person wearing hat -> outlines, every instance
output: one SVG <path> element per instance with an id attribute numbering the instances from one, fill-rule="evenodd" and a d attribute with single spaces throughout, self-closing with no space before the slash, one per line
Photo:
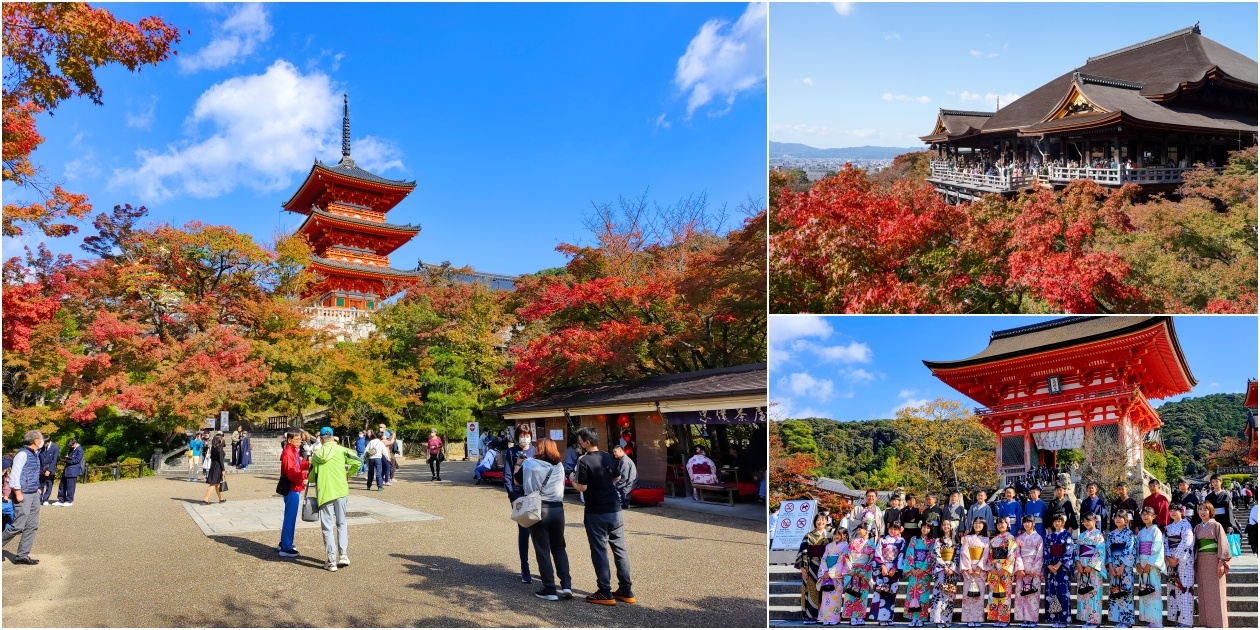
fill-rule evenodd
<path id="1" fill-rule="evenodd" d="M 325 544 L 327 560 L 326 569 L 335 572 L 340 567 L 348 566 L 348 529 L 346 521 L 346 506 L 349 493 L 348 480 L 363 462 L 353 451 L 341 446 L 335 442 L 332 428 L 325 426 L 319 430 L 320 448 L 311 454 L 309 478 L 316 488 L 316 503 L 318 507 L 320 525 Z"/>
<path id="2" fill-rule="evenodd" d="M 1077 554 L 1076 571 L 1079 575 L 1077 601 L 1077 619 L 1087 628 L 1098 628 L 1102 621 L 1102 586 L 1103 574 L 1106 568 L 1106 553 L 1107 549 L 1106 536 L 1098 527 L 1099 516 L 1091 512 L 1085 512 L 1082 518 L 1082 531 L 1077 540 Z"/>
<path id="3" fill-rule="evenodd" d="M 1066 515 L 1061 512 L 1057 512 L 1050 515 L 1051 529 L 1046 535 L 1044 564 L 1045 576 L 1044 581 L 1045 603 L 1048 621 L 1056 628 L 1066 627 L 1071 618 L 1071 577 L 1075 564 L 1075 542 L 1072 533 L 1066 529 Z"/>
<path id="4" fill-rule="evenodd" d="M 1169 505 L 1170 522 L 1165 529 L 1165 558 L 1170 586 L 1167 605 L 1167 618 L 1178 627 L 1192 627 L 1194 619 L 1194 596 L 1192 590 L 1195 581 L 1194 554 L 1194 536 L 1193 529 L 1185 515 L 1184 505 L 1175 501 Z"/>
<path id="5" fill-rule="evenodd" d="M 1169 524 L 1169 500 L 1161 492 L 1161 484 L 1157 479 L 1153 478 L 1148 481 L 1149 495 L 1142 501 L 1142 506 L 1143 510 L 1148 507 L 1152 509 L 1154 514 L 1154 521 L 1157 527 L 1162 531 Z"/>

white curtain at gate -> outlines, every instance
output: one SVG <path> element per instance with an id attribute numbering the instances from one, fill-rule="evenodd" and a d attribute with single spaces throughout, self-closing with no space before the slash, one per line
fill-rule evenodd
<path id="1" fill-rule="evenodd" d="M 1066 449 L 1075 449 L 1082 448 L 1084 437 L 1084 427 L 1055 430 L 1033 434 L 1034 440 L 1038 449 L 1055 451 Z"/>

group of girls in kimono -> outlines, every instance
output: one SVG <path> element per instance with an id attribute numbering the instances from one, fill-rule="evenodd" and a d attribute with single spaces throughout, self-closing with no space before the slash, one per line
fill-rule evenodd
<path id="1" fill-rule="evenodd" d="M 1008 518 L 995 519 L 995 533 L 989 537 L 985 519 L 975 518 L 966 532 L 954 532 L 952 522 L 923 523 L 920 531 L 903 534 L 900 522 L 889 523 L 887 535 L 868 531 L 869 524 L 858 523 L 851 536 L 843 526 L 828 533 L 826 516 L 819 515 L 801 547 L 797 563 L 804 582 L 802 605 L 807 623 L 864 625 L 869 617 L 883 626 L 893 625 L 893 606 L 900 583 L 905 582 L 905 613 L 911 627 L 922 627 L 927 620 L 938 628 L 952 626 L 957 600 L 961 597 L 961 620 L 973 628 L 987 622 L 1006 628 L 1013 620 L 1022 627 L 1036 627 L 1044 606 L 1045 622 L 1059 629 L 1074 621 L 1086 628 L 1098 628 L 1107 620 L 1115 627 L 1164 627 L 1164 617 L 1177 628 L 1195 625 L 1195 595 L 1199 596 L 1199 627 L 1229 627 L 1225 607 L 1225 580 L 1231 556 L 1225 530 L 1213 517 L 1213 506 L 1206 502 L 1198 507 L 1203 523 L 1193 528 L 1181 505 L 1169 504 L 1171 521 L 1163 530 L 1155 523 L 1155 511 L 1148 507 L 1136 516 L 1124 509 L 1116 512 L 1110 532 L 1095 514 L 1084 514 L 1079 537 L 1066 529 L 1062 512 L 1051 516 L 1052 529 L 1040 535 L 1034 516 L 1025 516 L 1013 532 Z M 1072 581 L 1078 586 L 1075 607 L 1071 601 Z M 1162 596 L 1167 585 L 1167 612 Z"/>

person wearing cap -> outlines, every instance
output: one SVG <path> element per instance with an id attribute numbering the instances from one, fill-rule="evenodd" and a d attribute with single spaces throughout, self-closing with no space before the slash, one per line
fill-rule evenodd
<path id="1" fill-rule="evenodd" d="M 705 449 L 701 446 L 696 446 L 694 454 L 688 461 L 685 467 L 693 486 L 693 499 L 699 501 L 699 491 L 694 488 L 695 485 L 717 485 L 721 483 L 718 477 L 716 464 L 707 457 Z"/>
<path id="2" fill-rule="evenodd" d="M 1194 536 L 1193 529 L 1185 516 L 1184 506 L 1177 501 L 1169 504 L 1170 521 L 1165 530 L 1165 560 L 1170 588 L 1168 593 L 1167 612 L 1168 619 L 1178 627 L 1192 627 L 1194 619 L 1194 596 L 1192 590 L 1195 581 L 1194 558 Z"/>
<path id="3" fill-rule="evenodd" d="M 1137 575 L 1138 587 L 1134 593 L 1137 618 L 1147 623 L 1149 627 L 1162 627 L 1163 613 L 1162 588 L 1162 575 L 1166 571 L 1165 556 L 1165 543 L 1163 533 L 1155 521 L 1155 509 L 1151 507 L 1144 507 L 1140 515 L 1142 526 L 1137 535 L 1137 553 L 1135 571 Z"/>
<path id="4" fill-rule="evenodd" d="M 1087 628 L 1097 628 L 1102 622 L 1102 586 L 1103 574 L 1106 568 L 1106 554 L 1107 550 L 1106 535 L 1098 528 L 1099 516 L 1091 512 L 1085 512 L 1082 518 L 1082 531 L 1077 541 L 1077 554 L 1076 571 L 1079 575 L 1077 601 L 1077 619 Z"/>
<path id="5" fill-rule="evenodd" d="M 1043 561 L 1045 572 L 1044 586 L 1047 620 L 1058 628 L 1066 627 L 1071 618 L 1071 577 L 1075 564 L 1075 542 L 1072 533 L 1066 529 L 1066 515 L 1060 511 L 1051 515 L 1051 530 L 1047 533 L 1044 546 L 1045 554 Z"/>
<path id="6" fill-rule="evenodd" d="M 1046 502 L 1046 514 L 1052 515 L 1057 514 L 1063 514 L 1065 518 L 1065 529 L 1075 535 L 1079 527 L 1077 516 L 1072 500 L 1066 496 L 1066 488 L 1062 485 L 1056 484 L 1054 490 L 1054 495 L 1050 500 Z"/>
<path id="7" fill-rule="evenodd" d="M 1021 521 L 1022 527 L 1016 539 L 1016 553 L 1014 559 L 1014 579 L 1011 605 L 1016 621 L 1020 622 L 1021 627 L 1033 627 L 1039 619 L 1041 582 L 1043 578 L 1045 554 L 1043 535 L 1036 531 L 1037 522 L 1032 515 L 1025 515 Z"/>
<path id="8" fill-rule="evenodd" d="M 325 544 L 327 560 L 326 569 L 335 572 L 340 567 L 348 566 L 348 529 L 346 521 L 346 506 L 349 493 L 348 480 L 363 462 L 351 450 L 341 446 L 334 441 L 333 428 L 325 426 L 319 432 L 321 447 L 312 453 L 310 461 L 310 478 L 316 487 L 316 502 L 319 512 L 319 521 Z"/>
<path id="9" fill-rule="evenodd" d="M 1142 501 L 1142 507 L 1144 511 L 1148 507 L 1152 509 L 1154 514 L 1154 523 L 1161 531 L 1169 524 L 1169 499 L 1161 494 L 1161 483 L 1156 479 L 1152 478 L 1148 483 L 1149 495 Z"/>
<path id="10" fill-rule="evenodd" d="M 288 491 L 283 494 L 284 506 L 280 541 L 278 552 L 281 557 L 295 557 L 299 555 L 294 545 L 297 515 L 311 462 L 301 457 L 300 449 L 303 439 L 302 432 L 298 430 L 289 430 L 285 436 L 285 445 L 281 455 L 281 472 L 282 478 L 280 490 L 287 485 Z"/>
<path id="11" fill-rule="evenodd" d="M 30 557 L 38 529 L 40 506 L 39 490 L 41 467 L 39 452 L 44 442 L 44 437 L 39 431 L 31 430 L 23 435 L 23 446 L 14 457 L 11 466 L 11 482 L 15 502 L 14 506 L 15 516 L 11 526 L 3 531 L 3 544 L 7 544 L 13 537 L 22 536 L 12 563 L 22 565 L 36 565 L 40 561 Z"/>
<path id="12" fill-rule="evenodd" d="M 1109 618 L 1116 625 L 1122 627 L 1132 627 L 1134 620 L 1133 600 L 1134 570 L 1137 555 L 1136 537 L 1129 524 L 1133 514 L 1127 510 L 1119 508 L 1113 515 L 1113 529 L 1108 535 L 1108 551 L 1107 556 L 1110 591 L 1109 604 Z"/>
<path id="13" fill-rule="evenodd" d="M 902 575 L 900 568 L 907 542 L 901 537 L 902 525 L 898 520 L 887 524 L 888 534 L 880 538 L 876 546 L 875 595 L 872 612 L 882 627 L 892 625 L 898 583 Z"/>

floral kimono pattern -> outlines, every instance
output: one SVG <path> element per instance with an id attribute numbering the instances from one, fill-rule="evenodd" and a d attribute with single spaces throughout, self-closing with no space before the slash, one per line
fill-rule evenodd
<path id="1" fill-rule="evenodd" d="M 1131 528 L 1127 527 L 1111 531 L 1108 535 L 1108 567 L 1110 579 L 1109 618 L 1114 624 L 1130 627 L 1134 624 L 1133 592 L 1134 582 L 1134 567 L 1136 560 L 1136 537 Z"/>
<path id="2" fill-rule="evenodd" d="M 932 573 L 934 566 L 933 549 L 936 542 L 930 538 L 914 537 L 907 546 L 902 559 L 901 568 L 907 577 L 905 609 L 912 622 L 922 622 L 924 612 L 932 596 Z M 922 577 L 916 577 L 917 570 L 923 572 Z"/>
<path id="3" fill-rule="evenodd" d="M 1195 580 L 1194 557 L 1194 538 L 1193 529 L 1188 521 L 1184 519 L 1169 523 L 1166 529 L 1165 554 L 1167 569 L 1167 578 L 1170 585 L 1168 597 L 1168 619 L 1178 626 L 1191 627 L 1194 620 L 1194 597 L 1192 588 Z M 1168 560 L 1176 560 L 1176 567 L 1168 565 Z"/>
<path id="4" fill-rule="evenodd" d="M 1045 552 L 1043 564 L 1046 568 L 1044 585 L 1047 621 L 1051 623 L 1067 624 L 1070 620 L 1071 612 L 1070 591 L 1072 574 L 1075 567 L 1075 542 L 1070 531 L 1047 532 L 1045 542 Z M 1050 567 L 1056 564 L 1060 565 L 1056 571 L 1051 572 Z"/>
<path id="5" fill-rule="evenodd" d="M 1153 627 L 1162 627 L 1163 612 L 1162 589 L 1162 575 L 1166 571 L 1165 556 L 1165 543 L 1164 536 L 1157 526 L 1152 525 L 1141 530 L 1137 533 L 1137 568 L 1150 570 L 1138 575 L 1139 585 L 1134 594 L 1138 617 Z M 1143 595 L 1141 591 L 1153 589 L 1151 593 Z"/>
<path id="6" fill-rule="evenodd" d="M 821 604 L 817 620 L 826 624 L 838 624 L 842 618 L 844 584 L 847 572 L 848 542 L 834 543 L 827 544 L 817 578 L 817 587 L 821 593 Z M 830 590 L 823 589 L 829 586 Z"/>
<path id="7" fill-rule="evenodd" d="M 959 557 L 959 571 L 962 576 L 963 584 L 962 621 L 966 623 L 978 623 L 983 621 L 984 612 L 985 572 L 989 565 L 989 539 L 985 536 L 973 534 L 963 537 Z"/>
<path id="8" fill-rule="evenodd" d="M 844 605 L 842 616 L 860 624 L 868 614 L 867 602 L 872 592 L 872 573 L 874 569 L 875 545 L 868 540 L 855 541 L 849 547 L 849 552 L 846 564 L 848 571 L 844 596 Z"/>
<path id="9" fill-rule="evenodd" d="M 1102 621 L 1103 576 L 1106 568 L 1106 536 L 1098 529 L 1082 531 L 1078 541 L 1078 566 L 1080 573 L 1077 600 L 1078 620 L 1088 626 L 1099 626 Z M 1079 589 L 1093 589 L 1083 595 Z"/>
<path id="10" fill-rule="evenodd" d="M 1022 533 L 1016 537 L 1017 552 L 1014 559 L 1014 571 L 1027 573 L 1021 578 L 1017 578 L 1010 595 L 1016 621 L 1036 623 L 1039 619 L 1040 597 L 1044 555 L 1044 545 L 1042 537 L 1035 530 L 1031 533 Z"/>
<path id="11" fill-rule="evenodd" d="M 872 612 L 878 622 L 893 622 L 894 604 L 899 580 L 901 576 L 900 565 L 902 555 L 906 546 L 906 541 L 902 537 L 884 536 L 879 541 L 875 560 L 876 566 L 874 573 L 874 595 L 872 599 Z"/>
<path id="12" fill-rule="evenodd" d="M 818 618 L 821 594 L 818 588 L 817 579 L 828 537 L 824 532 L 810 531 L 803 539 L 798 552 L 795 568 L 799 569 L 803 568 L 807 570 L 803 578 L 801 601 L 803 619 L 813 621 Z"/>
<path id="13" fill-rule="evenodd" d="M 1008 533 L 998 533 L 990 539 L 987 583 L 989 590 L 989 601 L 986 611 L 987 620 L 997 623 L 1009 623 L 1011 615 L 1010 597 L 1013 585 L 1014 563 L 1018 552 L 1016 538 Z"/>
<path id="14" fill-rule="evenodd" d="M 954 604 L 958 581 L 959 547 L 952 537 L 948 538 L 943 537 L 935 541 L 932 548 L 933 568 L 933 581 L 930 601 L 931 619 L 933 623 L 951 626 L 955 607 Z"/>

